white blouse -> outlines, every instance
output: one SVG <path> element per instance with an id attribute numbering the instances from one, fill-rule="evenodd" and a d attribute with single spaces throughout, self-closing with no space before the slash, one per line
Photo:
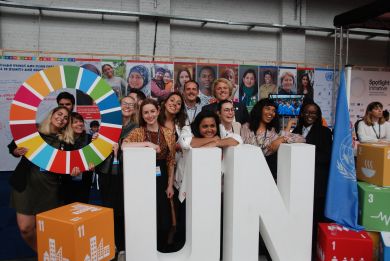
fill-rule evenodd
<path id="1" fill-rule="evenodd" d="M 375 121 L 373 126 L 368 126 L 364 121 L 360 121 L 358 127 L 358 134 L 360 142 L 364 143 L 377 142 L 380 140 L 384 140 L 390 142 L 390 123 L 388 122 L 384 122 L 386 123 L 380 125 L 376 122 Z"/>

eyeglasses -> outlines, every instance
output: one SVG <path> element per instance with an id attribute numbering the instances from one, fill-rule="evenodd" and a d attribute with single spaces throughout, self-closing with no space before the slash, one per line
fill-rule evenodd
<path id="1" fill-rule="evenodd" d="M 129 103 L 123 102 L 122 101 L 121 106 L 126 107 L 134 108 L 135 104 L 136 103 Z"/>

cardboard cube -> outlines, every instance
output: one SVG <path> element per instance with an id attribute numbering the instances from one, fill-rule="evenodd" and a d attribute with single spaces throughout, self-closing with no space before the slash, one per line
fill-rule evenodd
<path id="1" fill-rule="evenodd" d="M 113 215 L 113 209 L 79 203 L 73 203 L 71 204 L 38 214 L 36 218 L 38 253 L 38 260 L 43 261 L 61 260 L 63 261 L 76 260 L 91 261 L 110 260 L 114 258 L 115 254 L 114 236 Z"/>
<path id="2" fill-rule="evenodd" d="M 390 187 L 380 187 L 370 184 L 363 182 L 358 182 L 359 202 L 359 223 L 364 226 L 366 230 L 375 231 L 390 231 Z"/>
<path id="3" fill-rule="evenodd" d="M 380 261 L 390 261 L 390 233 L 388 232 L 381 232 L 380 252 Z"/>
<path id="4" fill-rule="evenodd" d="M 357 178 L 368 183 L 377 185 L 378 186 L 390 186 L 390 144 L 359 144 L 357 151 L 357 166 L 356 168 Z"/>
<path id="5" fill-rule="evenodd" d="M 317 261 L 333 261 L 354 260 L 358 261 L 362 260 L 366 261 L 373 260 L 373 244 L 369 235 L 364 231 L 356 232 L 354 231 L 334 223 L 319 223 L 318 228 L 317 253 Z"/>
<path id="6" fill-rule="evenodd" d="M 372 240 L 373 244 L 373 260 L 379 260 L 379 256 L 380 240 L 380 233 L 378 232 L 366 231 L 368 235 L 369 235 Z"/>

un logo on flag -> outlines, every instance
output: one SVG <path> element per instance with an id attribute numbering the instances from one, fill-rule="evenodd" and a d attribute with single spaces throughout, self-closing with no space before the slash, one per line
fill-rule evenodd
<path id="1" fill-rule="evenodd" d="M 352 138 L 351 135 L 346 135 L 348 136 L 344 137 L 339 148 L 339 157 L 337 160 L 337 167 L 339 171 L 345 179 L 349 179 L 355 181 L 356 179 L 354 160 L 354 156 L 353 149 L 351 146 L 351 142 Z"/>

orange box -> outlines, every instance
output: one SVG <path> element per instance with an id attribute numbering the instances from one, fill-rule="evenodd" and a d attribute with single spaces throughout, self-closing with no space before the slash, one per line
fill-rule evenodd
<path id="1" fill-rule="evenodd" d="M 45 261 L 56 260 L 69 261 L 79 260 L 82 261 L 93 261 L 110 260 L 114 258 L 115 254 L 113 214 L 113 209 L 79 203 L 73 203 L 68 205 L 38 214 L 36 217 L 37 239 L 38 247 L 38 261 Z"/>
<path id="2" fill-rule="evenodd" d="M 366 182 L 372 184 L 379 186 L 390 186 L 390 144 L 378 143 L 373 143 L 369 144 L 359 144 L 357 151 L 357 166 L 356 171 L 358 179 Z"/>

